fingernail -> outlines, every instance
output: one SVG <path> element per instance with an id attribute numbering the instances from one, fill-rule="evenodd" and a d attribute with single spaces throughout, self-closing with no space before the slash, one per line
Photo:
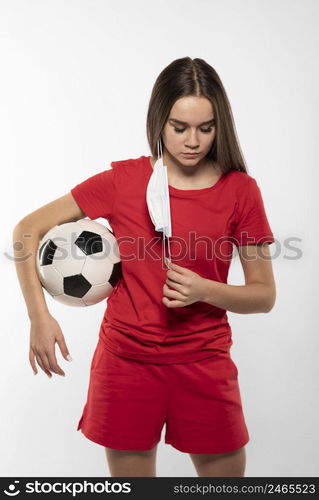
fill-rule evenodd
<path id="1" fill-rule="evenodd" d="M 34 375 L 37 375 L 37 372 L 33 371 Z"/>
<path id="2" fill-rule="evenodd" d="M 68 354 L 67 356 L 67 360 L 70 361 L 72 361 L 72 357 Z"/>

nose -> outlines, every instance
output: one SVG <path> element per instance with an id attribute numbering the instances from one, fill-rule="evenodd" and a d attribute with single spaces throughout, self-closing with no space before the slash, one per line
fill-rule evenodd
<path id="1" fill-rule="evenodd" d="M 185 145 L 188 148 L 195 149 L 196 151 L 197 147 L 198 149 L 199 143 L 196 130 L 192 131 L 190 131 L 188 135 L 186 140 Z"/>

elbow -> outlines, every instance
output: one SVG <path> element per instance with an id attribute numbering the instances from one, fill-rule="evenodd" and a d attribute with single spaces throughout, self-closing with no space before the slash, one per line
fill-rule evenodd
<path id="1" fill-rule="evenodd" d="M 268 293 L 267 296 L 267 300 L 265 300 L 265 301 L 264 313 L 268 313 L 273 309 L 276 302 L 276 291 L 275 287 L 270 288 L 272 289 L 267 288 Z"/>
<path id="2" fill-rule="evenodd" d="M 14 244 L 18 242 L 22 244 L 21 238 L 24 238 L 27 234 L 31 232 L 32 225 L 30 224 L 30 220 L 26 217 L 23 218 L 17 222 L 12 231 L 12 239 Z"/>
<path id="3" fill-rule="evenodd" d="M 21 231 L 21 229 L 25 229 L 27 227 L 29 228 L 32 223 L 28 215 L 24 217 L 17 222 L 13 229 L 13 233 L 14 235 L 17 231 Z"/>
<path id="4" fill-rule="evenodd" d="M 25 226 L 26 218 L 25 216 L 24 218 L 20 219 L 16 224 L 13 229 L 13 233 L 15 232 L 22 227 L 24 227 Z"/>
<path id="5" fill-rule="evenodd" d="M 12 234 L 13 239 L 15 239 L 17 233 L 21 228 L 22 224 L 22 220 L 20 221 L 15 225 L 13 229 Z"/>
<path id="6" fill-rule="evenodd" d="M 268 313 L 273 309 L 274 305 L 273 303 L 272 305 L 268 306 L 263 311 L 264 313 Z"/>

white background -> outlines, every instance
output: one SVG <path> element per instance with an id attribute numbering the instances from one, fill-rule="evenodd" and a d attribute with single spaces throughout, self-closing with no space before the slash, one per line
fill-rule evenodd
<path id="1" fill-rule="evenodd" d="M 153 84 L 160 71 L 175 59 L 187 56 L 203 58 L 215 68 L 223 82 L 231 104 L 241 147 L 251 175 L 261 188 L 267 215 L 277 243 L 270 245 L 277 288 L 277 303 L 269 314 L 228 314 L 233 333 L 232 355 L 238 367 L 241 394 L 250 441 L 246 446 L 247 457 L 246 476 L 319 476 L 318 416 L 319 363 L 317 263 L 318 235 L 318 39 L 319 3 L 315 0 L 236 0 L 232 1 L 178 0 L 159 2 L 139 1 L 73 0 L 12 0 L 0 2 L 1 214 L 1 365 L 0 466 L 1 476 L 109 476 L 104 449 L 75 431 L 86 400 L 91 359 L 96 345 L 105 303 L 81 309 L 64 306 L 46 295 L 50 311 L 60 324 L 73 360 L 70 364 L 64 360 L 56 343 L 57 359 L 66 373 L 65 379 L 54 374 L 51 381 L 41 369 L 35 378 L 28 360 L 30 323 L 16 274 L 12 254 L 12 232 L 16 223 L 27 214 L 65 194 L 78 183 L 108 167 L 110 161 L 150 155 L 146 136 L 146 112 Z M 157 457 L 157 476 L 197 476 L 189 456 L 163 443 L 164 427 Z M 231 284 L 244 284 L 240 262 L 236 252 L 227 281 Z"/>

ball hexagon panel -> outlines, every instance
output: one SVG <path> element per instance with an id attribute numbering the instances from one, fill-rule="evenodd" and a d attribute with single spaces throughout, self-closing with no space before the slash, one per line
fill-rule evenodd
<path id="1" fill-rule="evenodd" d="M 86 306 L 92 305 L 106 298 L 112 293 L 113 289 L 113 288 L 109 283 L 105 283 L 107 284 L 104 284 L 92 286 L 88 293 L 82 298 L 82 299 Z"/>
<path id="2" fill-rule="evenodd" d="M 102 284 L 108 282 L 111 275 L 113 271 L 113 263 L 109 259 L 105 258 L 98 260 L 96 255 L 89 255 L 86 259 L 83 268 L 81 272 L 84 277 L 93 285 Z"/>
<path id="3" fill-rule="evenodd" d="M 78 246 L 71 244 L 62 247 L 58 247 L 59 252 L 56 252 L 54 259 L 53 265 L 60 274 L 64 277 L 80 274 L 84 265 L 86 258 L 86 256 Z"/>
<path id="4" fill-rule="evenodd" d="M 52 295 L 56 295 L 64 293 L 63 282 L 63 276 L 57 271 L 53 265 L 44 265 L 37 267 L 41 283 L 45 285 L 46 290 Z"/>

